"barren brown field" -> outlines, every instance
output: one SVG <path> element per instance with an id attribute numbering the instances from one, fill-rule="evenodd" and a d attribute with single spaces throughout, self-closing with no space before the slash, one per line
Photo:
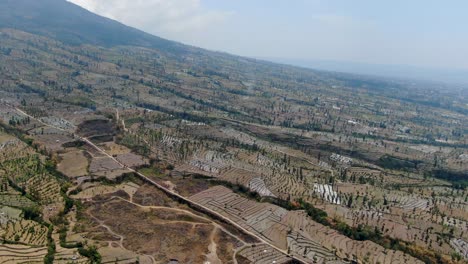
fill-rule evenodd
<path id="1" fill-rule="evenodd" d="M 56 168 L 65 175 L 72 179 L 75 178 L 88 175 L 88 168 L 89 164 L 88 159 L 84 154 L 84 152 L 80 150 L 70 150 L 65 153 L 59 156 L 60 160 Z"/>
<path id="2" fill-rule="evenodd" d="M 104 142 L 106 143 L 99 144 L 99 147 L 103 148 L 108 154 L 113 156 L 116 155 L 120 155 L 127 154 L 131 152 L 131 150 L 124 146 L 117 144 L 113 142 Z"/>
<path id="3" fill-rule="evenodd" d="M 212 263 L 234 263 L 232 258 L 235 250 L 244 243 L 223 226 L 213 222 L 210 218 L 183 208 L 176 202 L 154 188 L 146 185 L 141 186 L 126 183 L 121 185 L 111 186 L 97 186 L 86 189 L 77 194 L 74 198 L 86 201 L 84 214 L 87 220 L 78 222 L 78 228 L 84 236 L 89 237 L 99 245 L 103 259 L 110 259 L 119 255 L 119 261 L 126 259 L 134 259 L 138 256 L 143 261 L 150 261 L 155 258 L 166 263 L 175 258 L 181 263 L 204 263 L 208 261 Z M 134 223 L 138 223 L 139 229 L 134 229 Z M 121 221 L 115 222 L 116 217 Z M 84 235 L 90 231 L 89 235 Z"/>

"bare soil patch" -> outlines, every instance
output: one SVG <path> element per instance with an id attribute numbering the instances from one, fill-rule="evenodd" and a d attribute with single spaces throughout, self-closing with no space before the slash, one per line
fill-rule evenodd
<path id="1" fill-rule="evenodd" d="M 107 226 L 115 232 L 125 237 L 124 242 L 125 248 L 140 253 L 153 255 L 156 259 L 167 262 L 171 259 L 176 259 L 182 263 L 203 263 L 210 242 L 209 235 L 214 227 L 208 224 L 192 223 L 188 221 L 186 216 L 179 215 L 175 215 L 169 220 L 157 210 L 145 210 L 137 206 L 122 200 L 113 199 L 108 201 L 93 204 L 89 210 L 90 214 L 99 219 Z M 139 223 L 137 229 L 135 223 Z M 114 220 L 118 218 L 118 223 Z"/>
<path id="2" fill-rule="evenodd" d="M 89 163 L 87 158 L 81 150 L 74 150 L 64 153 L 59 156 L 61 160 L 57 166 L 58 170 L 70 178 L 74 178 L 87 175 L 88 174 L 87 170 Z"/>

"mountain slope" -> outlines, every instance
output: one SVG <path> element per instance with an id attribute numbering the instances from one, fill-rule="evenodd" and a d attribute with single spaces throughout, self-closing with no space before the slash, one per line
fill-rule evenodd
<path id="1" fill-rule="evenodd" d="M 149 47 L 180 52 L 184 51 L 181 44 L 163 39 L 124 25 L 116 21 L 98 16 L 76 5 L 64 0 L 2 0 L 0 3 L 0 27 L 11 28 L 56 39 L 62 42 L 73 45 L 87 44 L 107 47 L 121 45 L 127 45 Z"/>
<path id="2" fill-rule="evenodd" d="M 207 241 L 209 229 L 199 230 L 205 240 L 197 238 L 195 226 L 205 227 L 180 214 L 183 224 L 165 210 L 163 228 L 139 210 L 138 201 L 144 206 L 166 206 L 174 203 L 150 190 L 100 194 L 97 181 L 121 179 L 120 163 L 136 168 L 150 160 L 151 165 L 141 170 L 184 196 L 192 197 L 214 184 L 222 184 L 241 192 L 251 190 L 281 198 L 271 201 L 290 209 L 306 209 L 289 213 L 280 208 L 274 209 L 267 203 L 243 203 L 238 213 L 229 201 L 239 204 L 238 197 L 216 199 L 216 192 L 199 198 L 214 198 L 219 212 L 249 226 L 284 249 L 315 262 L 316 253 L 326 257 L 335 252 L 341 257 L 371 263 L 422 263 L 408 256 L 422 259 L 426 263 L 461 263 L 450 261 L 453 244 L 461 254 L 468 237 L 468 190 L 462 189 L 468 186 L 468 132 L 467 97 L 434 85 L 319 71 L 265 62 L 196 48 L 154 37 L 111 20 L 94 15 L 64 0 L 20 1 L 0 1 L 0 125 L 13 132 L 28 134 L 27 142 L 41 152 L 51 154 L 51 164 L 56 162 L 70 180 L 64 183 L 77 188 L 73 190 L 85 200 L 75 229 L 99 246 L 103 263 L 115 262 L 115 234 L 125 239 L 125 263 L 142 253 L 167 264 L 176 249 L 180 263 L 202 263 L 202 260 L 186 261 L 195 244 L 201 247 L 199 256 L 204 259 L 210 244 L 215 241 L 221 263 L 235 263 L 221 258 L 224 251 L 232 259 L 234 247 L 219 237 Z M 3 170 L 1 159 L 11 159 L 7 146 L 16 146 L 0 132 L 0 188 Z M 17 175 L 21 181 L 28 167 L 19 159 L 3 175 Z M 239 255 L 272 258 L 257 246 L 246 251 L 236 250 Z M 74 141 L 74 135 L 82 135 L 106 150 L 107 155 L 89 143 Z M 105 231 L 96 219 L 102 220 L 114 234 Z M 174 232 L 166 228 L 174 218 Z M 241 263 L 268 263 L 255 259 Z M 59 257 L 62 243 L 55 240 Z M 96 199 L 90 198 L 86 193 L 95 193 Z M 328 225 L 325 229 L 313 221 Z M 146 245 L 158 246 L 147 251 Z M 48 182 L 36 186 L 52 186 Z M 221 195 L 229 194 L 221 188 Z M 87 179 L 96 179 L 91 185 Z M 64 230 L 61 225 L 54 230 Z"/>

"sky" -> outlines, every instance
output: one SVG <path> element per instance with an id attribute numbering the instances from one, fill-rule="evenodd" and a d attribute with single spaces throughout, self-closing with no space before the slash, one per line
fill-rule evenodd
<path id="1" fill-rule="evenodd" d="M 421 67 L 468 70 L 468 0 L 394 0 L 390 1 L 368 0 L 68 0 L 93 12 L 113 19 L 161 37 L 204 48 L 250 57 L 295 60 L 323 60 L 392 65 L 409 65 Z"/>

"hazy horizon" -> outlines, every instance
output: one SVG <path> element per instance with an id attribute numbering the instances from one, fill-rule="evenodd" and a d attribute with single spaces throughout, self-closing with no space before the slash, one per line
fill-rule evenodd
<path id="1" fill-rule="evenodd" d="M 347 62 L 359 64 L 397 66 L 402 65 L 415 68 L 440 69 L 441 81 L 451 80 L 455 72 L 468 72 L 468 27 L 468 19 L 462 11 L 468 9 L 468 3 L 461 1 L 442 2 L 417 0 L 409 2 L 400 0 L 386 3 L 367 0 L 349 1 L 325 1 L 319 0 L 286 2 L 278 0 L 267 1 L 185 0 L 141 0 L 137 1 L 125 0 L 68 0 L 93 12 L 161 37 L 208 49 L 256 58 L 282 58 L 289 61 L 316 61 Z M 458 75 L 455 79 L 462 79 L 464 83 L 468 83 L 468 79 Z M 433 70 L 423 75 L 433 76 Z M 340 71 L 340 67 L 330 69 Z"/>
<path id="2" fill-rule="evenodd" d="M 405 80 L 423 81 L 438 82 L 457 85 L 468 88 L 468 70 L 460 69 L 448 69 L 432 67 L 405 65 L 375 64 L 345 61 L 325 60 L 306 60 L 285 58 L 263 57 L 257 57 L 257 59 L 269 61 L 273 62 L 318 70 L 367 75 L 371 76 L 393 78 L 397 78 Z"/>

